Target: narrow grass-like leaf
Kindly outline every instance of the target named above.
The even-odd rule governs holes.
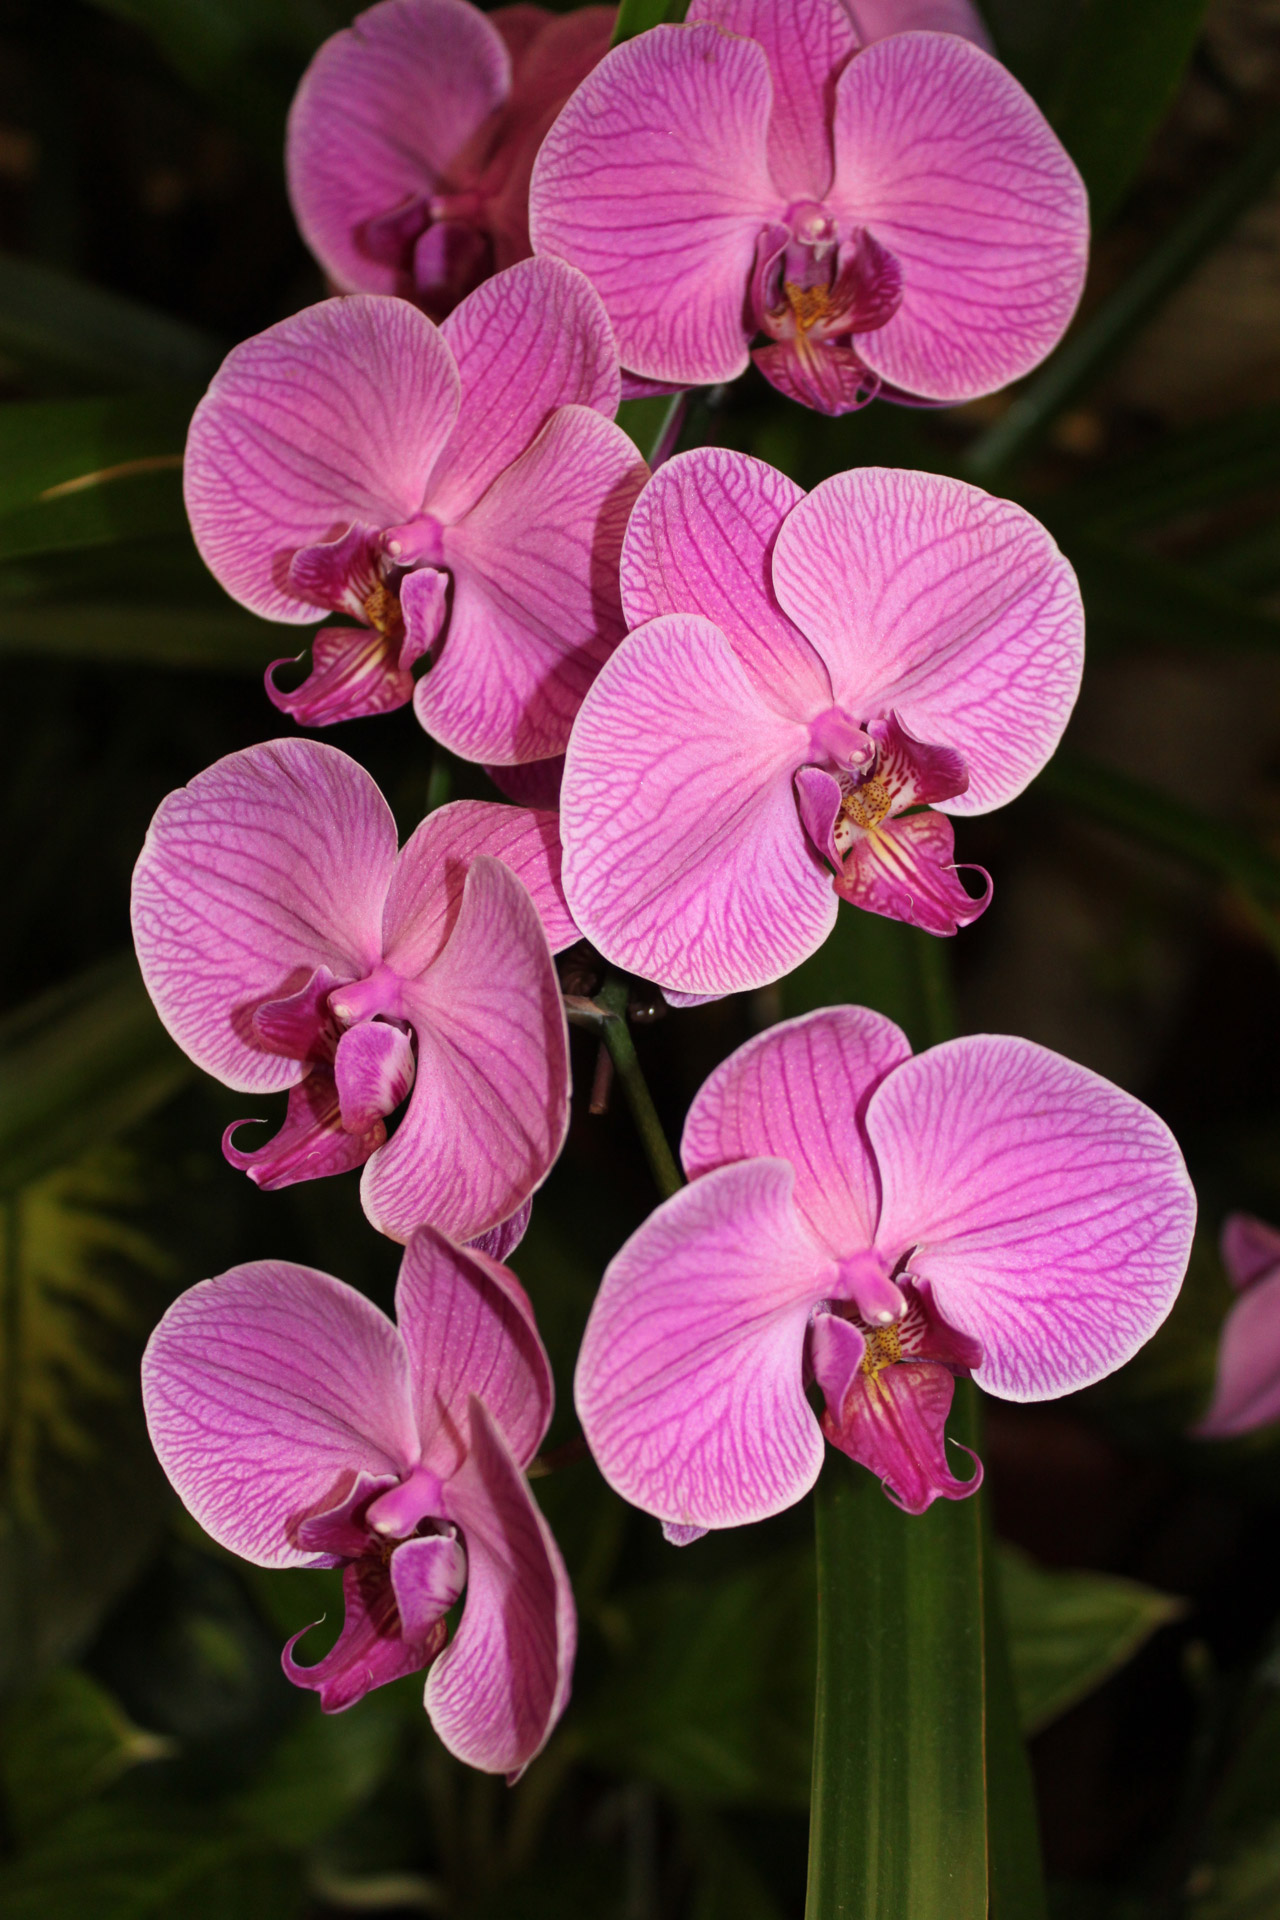
[[[612,42],[614,46],[660,24],[683,22],[688,0],[621,0]]]
[[[91,283],[15,256],[0,254],[0,351],[34,376],[54,374],[80,384],[111,388],[170,387],[185,382],[206,383],[227,351],[223,342],[202,330]]]
[[[70,1810],[98,1795],[134,1766],[168,1756],[174,1750],[172,1741],[135,1726],[111,1694],[83,1671],[63,1667],[49,1674],[36,1689],[23,1695],[8,1711],[0,1728],[0,1770],[10,1828],[22,1844]]]
[[[984,1620],[986,1659],[989,1891],[991,1920],[1049,1920],[1033,1780],[1018,1711],[1008,1609],[1004,1601],[991,1522],[990,1501],[984,1499]]]
[[[1036,444],[1057,414],[1096,378],[1217,243],[1240,213],[1266,190],[1280,164],[1280,112],[1271,113],[1243,154],[1200,196],[1132,274],[1070,336],[1048,363],[1022,388],[1005,414],[971,445],[963,466],[968,476],[987,486]]]

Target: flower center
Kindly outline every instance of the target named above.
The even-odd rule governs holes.
[[[878,826],[892,812],[893,796],[885,785],[873,776],[868,776],[844,793],[834,831],[836,846],[844,853],[852,840],[851,827],[867,830]],[[844,841],[842,845],[842,828],[844,832]]]
[[[403,619],[398,595],[393,587],[385,581],[379,581],[363,599],[362,610],[366,621],[384,640],[399,640],[403,631]]]
[[[804,335],[829,316],[831,308],[831,291],[829,287],[820,285],[805,286],[790,280],[784,280],[783,292],[791,310],[797,331]]]
[[[877,1326],[866,1330],[864,1335],[866,1348],[861,1364],[861,1372],[872,1380],[887,1366],[902,1361],[902,1343],[898,1329],[893,1326]]]

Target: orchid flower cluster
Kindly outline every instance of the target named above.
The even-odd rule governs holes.
[[[555,954],[582,940],[680,1005],[777,982],[822,944],[842,901],[947,937],[985,911],[991,879],[961,880],[952,823],[1014,799],[1054,753],[1081,683],[1084,620],[1073,572],[1023,509],[940,475],[858,467],[805,492],[758,458],[696,447],[649,471],[615,417],[623,394],[734,380],[752,361],[792,401],[838,414],[881,394],[944,403],[991,391],[1036,364],[1061,336],[1080,291],[1088,231],[1080,178],[1036,108],[989,52],[967,0],[696,0],[688,18],[606,51],[614,17],[599,6],[556,19],[524,3],[484,16],[464,0],[382,0],[316,55],[289,121],[288,172],[299,223],[336,293],[233,350],[194,415],[186,454],[186,501],[199,551],[229,593],[267,619],[322,627],[300,685],[266,674],[275,707],[311,729],[405,705],[448,752],[485,767],[507,799],[440,805],[405,839],[365,769],[329,743],[288,737],[228,755],[160,805],[135,871],[132,924],[144,979],[168,1032],[201,1068],[244,1095],[288,1092],[284,1124],[264,1143],[227,1129],[225,1157],[265,1190],[358,1168],[369,1223],[404,1246],[395,1323],[336,1277],[270,1260],[199,1283],[164,1315],[143,1362],[149,1430],[173,1486],[214,1538],[258,1565],[342,1568],[346,1624],[315,1665],[285,1649],[285,1672],[334,1712],[399,1675],[426,1670],[426,1711],[459,1759],[515,1778],[549,1739],[570,1690],[575,1615],[563,1564],[524,1477],[552,1418],[552,1377],[529,1300],[507,1266],[569,1125],[570,1055]],[[827,1440],[870,1468],[909,1513],[973,1492],[982,1470],[956,1476],[943,1429],[958,1376],[1017,1401],[1067,1393],[1122,1366],[1167,1315],[1185,1270],[1195,1202],[1173,1137],[1138,1100],[1028,1041],[972,1036],[913,1057],[902,1032],[869,1010],[841,1006],[768,1028],[714,1071],[691,1107],[681,1150],[687,1178],[609,1265],[580,1350],[575,1401],[603,1475],[679,1542],[778,1512],[813,1486]]]

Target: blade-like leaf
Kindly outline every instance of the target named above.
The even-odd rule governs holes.
[[[1151,138],[1168,109],[1199,33],[1208,0],[1128,0],[1119,8],[1110,0],[1088,0],[1048,103],[1050,118],[1081,172],[1089,191],[1091,218],[1095,231],[1107,225],[1136,175]]]
[[[119,388],[171,386],[185,382],[204,384],[216,370],[227,349],[221,341],[199,329],[91,283],[9,254],[0,256],[0,351],[33,372],[52,372],[81,384]]]
[[[986,1662],[989,1886],[992,1920],[1049,1920],[1034,1786],[1018,1711],[1008,1610],[1004,1603],[988,1500],[983,1502],[984,1612]]]
[[[0,1733],[0,1769],[8,1819],[13,1835],[21,1845],[77,1805],[96,1797],[134,1766],[170,1755],[173,1742],[133,1725],[116,1700],[89,1675],[72,1667],[52,1671],[36,1689],[19,1697],[6,1713]]]

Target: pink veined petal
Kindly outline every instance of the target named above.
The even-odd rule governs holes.
[[[1057,746],[1077,696],[1083,667],[1084,614],[1074,573],[1047,531],[1021,508],[947,476],[863,467],[826,480],[792,510],[778,536],[773,562],[773,583],[786,614],[809,636],[830,671],[835,701],[863,721],[892,710],[916,738],[961,752],[969,768],[967,791],[943,803],[948,814],[980,813],[1008,802],[1039,772]]]
[[[881,329],[855,337],[856,348],[873,371],[912,394],[938,401],[959,401],[996,390],[1034,368],[1060,340],[1079,300],[1087,264],[1088,214],[1084,183],[1039,109],[1003,66],[972,43],[948,33],[897,33],[864,50],[850,63],[837,84],[834,121],[835,177],[826,205],[843,227],[866,226],[902,265],[905,297],[896,315]]]
[[[435,1534],[405,1540],[391,1555],[389,1570],[402,1632],[410,1640],[425,1638],[461,1596],[467,1579],[466,1554],[459,1542],[449,1534]]]
[[[470,1249],[500,1263],[505,1263],[523,1240],[531,1219],[532,1201],[529,1200],[504,1222],[487,1233],[477,1236],[467,1243]]]
[[[833,924],[836,905],[829,878],[806,839],[793,797],[792,773],[808,754],[808,728],[770,708],[724,636],[705,619],[673,615],[655,620],[628,637],[604,669],[585,700],[567,751],[561,815],[566,893],[576,925],[610,960],[681,993],[722,994],[765,984],[787,973],[819,946]]]
[[[694,0],[686,15],[687,22],[707,21],[760,43],[768,57],[774,93],[768,136],[769,169],[776,188],[788,199],[822,200],[833,176],[830,126],[836,79],[859,44],[848,12],[839,0]]]
[[[235,1137],[244,1126],[264,1124],[253,1117],[231,1123],[223,1132],[222,1151],[229,1164],[247,1175],[262,1191],[276,1191],[305,1180],[336,1175],[361,1166],[386,1139],[386,1129],[380,1116],[367,1116],[352,1129],[345,1127],[333,1069],[322,1063],[290,1089],[285,1119],[277,1132],[249,1150],[235,1145]]]
[[[381,1019],[362,1020],[340,1036],[333,1067],[343,1127],[356,1134],[392,1111],[406,1098],[414,1077],[413,1045],[405,1032]]]
[[[442,1617],[426,1626],[421,1636],[410,1637],[402,1632],[391,1571],[383,1561],[367,1558],[346,1566],[343,1576],[344,1623],[337,1641],[324,1658],[308,1666],[295,1658],[294,1647],[311,1629],[306,1627],[289,1639],[280,1657],[284,1673],[294,1685],[318,1692],[322,1711],[336,1714],[358,1703],[369,1691],[427,1666],[444,1642],[448,1630]]]
[[[470,1415],[471,1451],[444,1491],[449,1517],[462,1528],[469,1565],[463,1616],[456,1637],[430,1671],[425,1692],[425,1706],[441,1742],[460,1760],[485,1772],[505,1773],[512,1782],[544,1746],[568,1700],[576,1642],[576,1620],[571,1589],[557,1546],[506,1443],[483,1403],[473,1398]]]
[[[1223,1264],[1233,1288],[1241,1289],[1250,1286],[1272,1268],[1280,1264],[1280,1231],[1253,1216],[1234,1212],[1225,1219],[1220,1235],[1220,1251]]]
[[[426,502],[437,517],[451,522],[468,513],[496,478],[535,441],[557,409],[572,404],[592,409],[612,420],[620,400],[617,351],[603,303],[585,276],[559,259],[527,259],[482,283],[443,321],[441,333],[457,364],[461,395],[456,425],[427,486]]]
[[[759,228],[780,216],[786,202],[769,175],[766,150],[773,94],[766,54],[754,42],[725,35],[713,25],[660,26],[612,50],[577,89],[543,143],[530,182],[530,225],[535,249],[567,260],[585,271],[604,301],[624,366],[640,376],[680,384],[731,380],[747,366],[746,293]]]
[[[893,34],[911,31],[946,32],[960,35],[989,52],[993,51],[989,35],[971,0],[845,0],[859,39],[864,46]]]
[[[305,679],[292,690],[282,690],[275,681],[276,668],[294,663],[303,656],[286,656],[271,662],[264,675],[266,693],[274,706],[305,727],[324,727],[352,718],[390,712],[410,702],[415,687],[412,674],[399,668],[397,643],[370,627],[352,625],[320,629],[312,643],[312,665]]]
[[[981,876],[982,890],[976,897],[966,890],[955,862],[954,828],[942,814],[929,810],[884,820],[878,827],[857,831],[834,887],[838,895],[857,907],[909,924],[941,937],[951,936],[978,918],[990,903],[993,884],[983,868],[967,869]]]
[[[421,978],[406,984],[403,1000],[418,1037],[418,1069],[410,1105],[391,1140],[366,1164],[361,1191],[366,1214],[378,1229],[401,1241],[428,1222],[458,1241],[470,1240],[504,1221],[541,1185],[560,1151],[568,1124],[569,1074],[565,1018],[554,966],[534,904],[516,877],[499,861],[480,856],[468,870],[458,919],[440,956]]]
[[[879,1014],[857,1006],[822,1009],[775,1025],[738,1048],[704,1083],[689,1109],[681,1144],[681,1159],[691,1181],[725,1164],[765,1155],[787,1161],[795,1171],[794,1205],[818,1241],[836,1258],[872,1243],[879,1211],[879,1184],[863,1118],[871,1094],[890,1070],[911,1055],[910,1044],[899,1028]]]
[[[260,1261],[235,1268],[188,1290],[170,1307],[151,1336],[142,1364],[143,1395],[149,1433],[164,1470],[190,1512],[216,1541],[259,1566],[328,1565],[325,1557],[295,1545],[296,1530],[309,1514],[337,1504],[360,1473],[397,1476],[414,1465],[418,1450],[407,1355],[396,1328],[368,1299],[332,1276],[284,1261]]]
[[[544,760],[508,765],[486,763],[483,770],[507,799],[519,805],[544,810],[558,811],[564,767],[564,755],[557,755]]]
[[[291,585],[289,568],[296,550],[332,539],[354,521],[380,530],[408,521],[419,508],[428,477],[453,427],[458,405],[459,382],[451,353],[433,324],[405,300],[357,294],[305,309],[232,349],[197,408],[189,430],[184,465],[184,493],[194,538],[206,563],[232,597],[265,617],[301,623],[315,619],[315,607]]]
[[[515,1275],[474,1248],[460,1248],[430,1227],[418,1230],[407,1246],[397,1285],[396,1319],[410,1359],[424,1464],[445,1479],[457,1470],[469,1445],[469,1397],[479,1395],[522,1469],[534,1455],[548,1427],[555,1402],[551,1367],[536,1328],[532,1306]]]
[[[1012,1401],[1049,1399],[1090,1384],[1120,1367],[1153,1334],[1171,1308],[1184,1276],[1195,1218],[1195,1197],[1178,1146],[1164,1123],[1142,1103],[1090,1071],[1026,1040],[1002,1036],[973,1036],[946,1043],[897,1067],[872,1095],[866,1126],[881,1175],[883,1201],[876,1246],[891,1261],[908,1252],[911,1274],[930,1282],[937,1311],[946,1323],[980,1341],[985,1356],[974,1376],[985,1390]]]
[[[451,182],[449,174],[484,121],[507,98],[512,62],[496,25],[465,0],[382,0],[324,43],[305,72],[290,112],[286,144],[286,167],[291,202],[305,241],[335,284],[345,290],[393,294],[403,291],[397,267],[360,242],[366,224]]]
[[[827,416],[836,418],[861,409],[875,399],[882,385],[878,375],[870,371],[858,353],[829,339],[797,337],[768,343],[752,350],[751,359],[769,383],[787,398]]]
[[[936,1498],[963,1499],[977,1491],[983,1479],[982,1465],[972,1456],[977,1470],[964,1480],[951,1473],[944,1428],[954,1394],[954,1378],[947,1368],[937,1363],[905,1361],[884,1366],[869,1375],[857,1370],[842,1400],[828,1402],[820,1424],[827,1440],[879,1477],[888,1496],[907,1513],[923,1514]]]
[[[1210,1408],[1193,1431],[1200,1438],[1225,1438],[1246,1433],[1280,1419],[1280,1270],[1272,1270],[1250,1285],[1228,1312],[1221,1331],[1215,1385]]]
[[[800,487],[762,461],[728,448],[705,447],[672,457],[655,473],[637,499],[627,526],[621,561],[622,604],[631,629],[667,613],[698,614],[712,621],[734,647],[745,636],[742,658],[749,669],[771,668],[769,679],[776,698],[794,698],[797,713],[807,721],[815,705],[830,705],[830,681],[820,658],[780,608],[772,584],[770,563],[775,540],[788,513],[805,497]]]
[[[618,567],[628,515],[648,473],[626,433],[597,412],[576,406],[559,408],[527,451],[498,477],[478,505],[445,535],[446,556],[454,576],[452,608],[442,650],[415,690],[415,710],[423,727],[461,757],[484,762],[541,760],[563,751],[586,689],[625,632],[618,587]]]
[[[713,1170],[661,1205],[609,1264],[588,1322],[576,1369],[575,1402],[589,1446],[604,1477],[627,1500],[659,1518],[682,1526],[725,1527],[760,1520],[796,1503],[816,1480],[824,1454],[818,1425],[805,1397],[803,1374],[805,1334],[811,1310],[836,1282],[835,1263],[806,1235],[793,1204],[793,1170],[780,1160],[756,1159]]]
[[[436,809],[423,820],[402,849],[387,893],[382,935],[387,962],[402,976],[411,979],[423,973],[442,952],[456,921],[470,864],[481,853],[500,861],[516,875],[533,900],[553,952],[575,943],[580,936],[567,910],[561,880],[561,852],[558,817],[554,811],[463,799]]]
[[[383,901],[395,861],[396,831],[391,811],[368,773],[334,747],[308,740],[280,740],[228,755],[165,799],[152,822],[133,876],[132,923],[142,975],[166,1029],[197,1064],[239,1091],[271,1091],[301,1080],[306,1068],[266,1047],[252,1025],[255,1005],[295,993],[321,965],[343,980],[361,977],[379,958]]]

